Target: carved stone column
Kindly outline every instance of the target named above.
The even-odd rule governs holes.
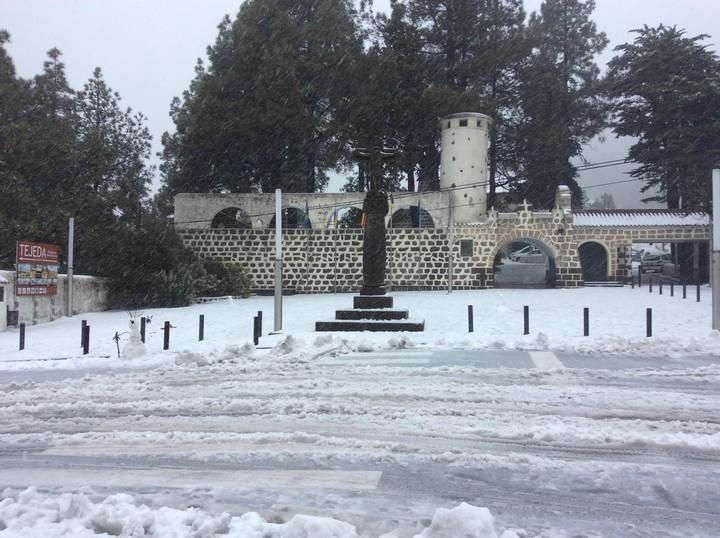
[[[366,216],[366,225],[363,243],[363,284],[360,291],[360,295],[386,295],[385,277],[386,257],[385,218],[389,209],[386,192],[381,191],[367,192],[363,205],[363,209]]]

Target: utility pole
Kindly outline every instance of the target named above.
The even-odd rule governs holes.
[[[67,270],[67,317],[73,317],[73,287],[74,265],[74,217],[69,217],[68,234],[68,247]]]
[[[713,211],[712,220],[712,263],[711,267],[712,271],[711,277],[712,295],[712,327],[716,330],[720,330],[720,168],[714,168],[712,172],[712,207]]]
[[[282,268],[282,195],[281,189],[277,188],[275,192],[275,227],[276,231],[275,244],[275,262],[274,317],[274,333],[278,333],[282,331],[282,285],[283,281]]]

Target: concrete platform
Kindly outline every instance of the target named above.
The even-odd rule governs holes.
[[[420,332],[424,331],[424,320],[334,320],[330,321],[320,321],[316,322],[316,331],[323,332],[337,331],[348,332],[373,331],[374,332]]]
[[[384,309],[353,309],[349,310],[336,310],[336,320],[360,320],[364,319],[385,320],[395,320],[406,319],[410,316],[408,310]]]
[[[316,322],[315,330],[319,332],[335,331],[350,332],[370,331],[379,332],[385,331],[392,332],[419,332],[424,331],[424,320],[416,320],[408,319],[409,315],[408,310],[392,309],[394,297],[385,295],[358,295],[353,297],[353,309],[336,310],[335,320]]]

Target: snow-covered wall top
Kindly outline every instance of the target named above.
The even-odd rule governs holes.
[[[680,210],[582,210],[573,213],[573,225],[578,226],[685,226],[710,225],[710,218],[707,213],[699,212],[687,212]]]

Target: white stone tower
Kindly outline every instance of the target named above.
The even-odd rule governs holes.
[[[477,222],[487,214],[487,186],[488,176],[487,167],[488,133],[492,119],[488,116],[480,113],[467,112],[454,114],[440,118],[441,140],[440,189],[449,191],[453,209],[453,223]]]

